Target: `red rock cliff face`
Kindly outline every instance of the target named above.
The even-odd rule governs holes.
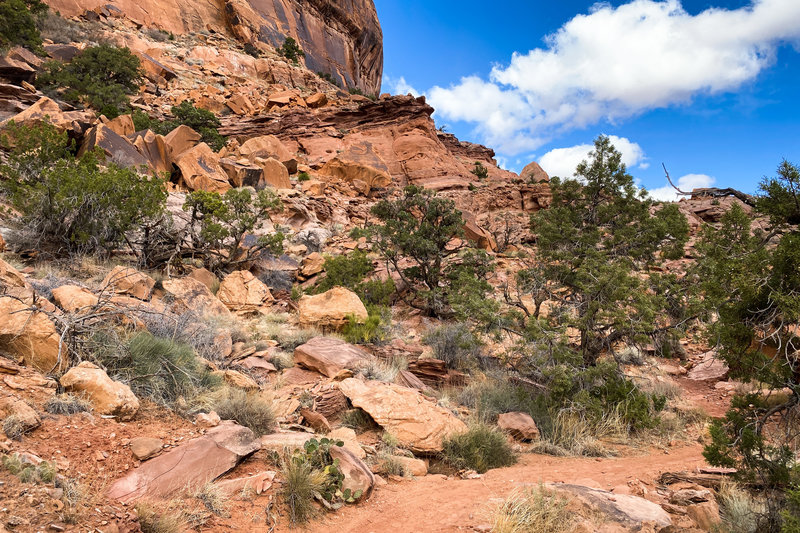
[[[328,73],[344,87],[356,87],[368,94],[380,93],[383,64],[382,32],[373,0],[44,0],[55,10],[66,16],[78,16],[89,10],[108,5],[115,6],[130,19],[140,24],[179,34],[207,30],[232,34],[242,42],[265,46],[278,46],[289,36],[295,38],[306,53],[305,66],[313,72]]]

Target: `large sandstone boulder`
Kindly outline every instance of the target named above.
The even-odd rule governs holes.
[[[227,175],[219,164],[220,157],[205,143],[201,143],[177,156],[175,163],[181,172],[181,181],[184,186],[191,191],[202,190],[213,192],[223,193],[231,188]]]
[[[164,140],[171,163],[177,161],[181,155],[200,144],[202,138],[201,134],[197,132],[188,126],[184,125],[180,125],[165,136]]]
[[[388,165],[375,151],[370,143],[365,142],[360,145],[351,147],[345,152],[339,154],[327,162],[318,172],[320,176],[337,179],[355,184],[361,183],[366,184],[365,189],[362,185],[359,191],[367,195],[372,189],[388,187],[392,183]]]
[[[172,173],[172,159],[164,137],[149,130],[142,131],[144,132],[133,133],[130,137],[134,145],[141,154],[147,159],[150,166],[159,176]]]
[[[359,494],[357,501],[363,501],[369,498],[373,491],[375,484],[375,477],[367,465],[347,448],[336,446],[330,448],[331,459],[339,461],[338,466],[340,471],[344,476],[342,487],[343,490],[350,490],[352,495]]]
[[[203,283],[193,278],[186,277],[184,278],[167,280],[162,283],[163,288],[173,297],[173,307],[179,312],[191,311],[201,315],[213,315],[230,316],[230,312],[226,306],[218,299],[214,295]]]
[[[122,420],[131,420],[139,410],[139,402],[128,385],[112,380],[102,369],[90,362],[84,361],[64,374],[59,381],[65,390],[76,393],[83,396],[92,404],[95,411],[101,414],[112,415]]]
[[[257,313],[274,300],[267,286],[257,278],[250,271],[237,271],[226,276],[220,285],[216,295],[218,299],[232,311],[236,313],[245,314]]]
[[[294,356],[294,363],[329,377],[333,377],[343,370],[347,369],[354,370],[372,357],[363,350],[342,340],[329,337],[316,337],[295,349]]]
[[[48,122],[52,124],[62,131],[67,131],[82,132],[85,125],[90,124],[94,119],[94,113],[90,111],[75,111],[63,112],[57,103],[49,98],[43,97],[37,101],[37,102],[18,114],[11,117],[0,123],[0,129],[3,129],[9,122],[14,121],[15,123],[29,126],[37,123]]]
[[[418,391],[397,385],[373,381],[364,381],[350,377],[339,384],[339,388],[350,400],[353,405],[364,410],[383,428],[397,438],[401,446],[420,453],[433,453],[442,451],[442,442],[444,438],[467,430],[466,425],[448,411],[423,397]]]
[[[155,498],[171,497],[175,494],[191,487],[200,487],[207,483],[216,479],[230,470],[246,457],[259,450],[261,446],[251,430],[226,420],[216,427],[209,429],[207,433],[144,463],[137,469],[113,483],[106,493],[107,498],[126,503],[134,502],[144,497]]]
[[[533,441],[538,439],[540,435],[539,431],[533,419],[529,414],[520,412],[510,412],[499,415],[497,424],[499,428],[507,432],[515,438],[524,441]]]
[[[17,430],[23,433],[26,433],[38,427],[41,423],[41,419],[35,410],[23,400],[10,396],[0,397],[0,422],[10,417],[14,417],[16,420]]]
[[[141,300],[145,300],[149,299],[156,282],[149,276],[132,268],[117,266],[105,277],[101,285],[102,290],[122,295],[127,295]]]
[[[22,301],[15,297],[0,295],[0,351],[17,360],[22,360],[26,365],[30,366],[43,373],[60,372],[68,367],[68,353],[66,344],[62,343],[60,335],[53,323],[47,315],[39,311],[29,303]]]
[[[363,303],[355,293],[342,287],[336,287],[322,294],[311,296],[303,296],[298,303],[300,324],[304,327],[318,327],[324,329],[341,329],[348,321],[348,317],[353,316],[359,321],[364,322],[368,317],[368,313]]]
[[[56,304],[63,310],[69,313],[77,313],[97,306],[99,302],[99,298],[89,290],[85,288],[72,285],[63,285],[52,290],[53,298]]]
[[[221,158],[219,161],[221,167],[227,175],[230,182],[236,187],[243,187],[248,186],[259,190],[265,188],[264,171],[260,166],[250,163],[246,160],[236,161],[229,158]]]
[[[701,356],[699,361],[688,373],[687,378],[694,381],[723,381],[727,378],[729,371],[729,367],[719,356],[716,352],[712,351],[706,353]]]
[[[273,158],[284,164],[291,172],[292,168],[296,173],[297,163],[295,158],[282,142],[275,135],[266,135],[252,138],[246,141],[239,147],[238,151],[241,156],[254,163],[257,158]]]
[[[105,155],[108,161],[116,164],[121,167],[137,169],[151,169],[149,160],[143,155],[139,151],[128,139],[120,135],[107,125],[103,124],[98,124],[90,130],[86,135],[79,151],[79,155],[96,148],[100,148]]]
[[[571,500],[577,500],[593,512],[601,514],[606,521],[625,527],[627,531],[639,531],[647,525],[652,525],[659,531],[672,525],[672,521],[668,513],[658,505],[642,498],[636,496],[613,493],[580,485],[564,484],[548,484],[547,488],[566,495]]]
[[[277,189],[291,189],[292,185],[287,167],[277,159],[271,158],[255,158],[254,163],[262,169],[263,173],[263,179],[265,183],[256,187],[258,189],[263,189],[266,184]]]

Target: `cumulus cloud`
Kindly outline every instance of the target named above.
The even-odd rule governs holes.
[[[393,95],[402,95],[411,94],[415,96],[422,94],[406,81],[405,77],[394,78],[389,76],[384,76],[382,82],[382,87]]]
[[[712,187],[716,180],[710,176],[702,174],[689,174],[679,178],[676,184],[679,189],[686,192],[690,192],[694,189]],[[653,189],[648,191],[651,197],[656,200],[665,201],[678,201],[682,196],[677,193],[678,192],[668,184],[662,187]]]
[[[686,102],[698,94],[711,94],[734,90],[754,78],[773,62],[779,45],[800,39],[800,0],[753,0],[750,5],[734,10],[712,8],[695,15],[689,14],[678,0],[634,0],[617,8],[605,3],[595,4],[590,13],[576,16],[554,33],[545,37],[545,47],[513,55],[509,64],[493,68],[488,79],[470,75],[448,88],[434,87],[427,93],[430,101],[444,119],[473,123],[479,136],[502,152],[514,155],[538,147],[553,135],[568,129],[585,127],[603,120],[614,121],[649,110]]]
[[[563,178],[570,178],[574,176],[576,168],[581,162],[588,159],[588,153],[594,149],[594,144],[581,144],[576,146],[554,149],[541,156],[538,161],[541,167],[551,176],[557,176]],[[622,161],[629,168],[638,167],[643,169],[648,167],[644,151],[639,144],[633,142],[626,138],[611,135],[609,138],[614,146],[622,154]]]

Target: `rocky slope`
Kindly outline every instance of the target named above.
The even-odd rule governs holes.
[[[163,0],[112,0],[108,2],[97,0],[47,0],[47,4],[65,16],[85,16],[93,20],[104,13],[114,17],[123,16],[146,28],[157,28],[176,34],[210,32],[234,36],[243,44],[250,44],[263,50],[280,46],[286,37],[293,37],[300,44],[306,55],[301,61],[310,71],[330,74],[342,87],[357,88],[368,94],[380,93],[383,65],[382,33],[373,0],[349,0],[344,3],[325,0],[181,0],[168,2]]]

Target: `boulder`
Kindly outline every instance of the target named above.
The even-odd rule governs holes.
[[[348,323],[348,317],[353,316],[357,321],[362,322],[368,318],[368,312],[358,296],[353,292],[342,287],[335,287],[319,295],[301,297],[298,303],[299,313],[298,322],[304,327],[315,327],[338,330]]]
[[[428,469],[426,462],[424,460],[405,456],[391,456],[392,461],[401,465],[405,475],[409,475],[417,477],[421,477],[427,475]],[[379,463],[378,465],[379,473],[386,473],[384,465]]]
[[[300,275],[307,279],[323,271],[323,269],[325,262],[325,258],[319,252],[314,252],[301,261]]]
[[[345,444],[343,447],[351,452],[357,457],[362,460],[366,458],[366,453],[359,443],[356,432],[353,429],[345,427],[341,427],[332,431],[327,435],[329,439],[336,441],[341,441]]]
[[[212,372],[212,375],[220,377],[230,386],[246,390],[258,390],[259,386],[257,382],[250,377],[235,370],[228,369],[224,370],[220,370]]]
[[[238,151],[241,156],[252,162],[257,158],[274,158],[281,162],[286,162],[294,159],[293,155],[277,137],[273,135],[265,135],[252,138],[246,141],[239,147]]]
[[[713,531],[721,525],[721,521],[719,506],[715,501],[711,500],[686,506],[686,513],[695,523],[698,527],[704,531]]]
[[[93,112],[89,111],[77,111],[63,112],[57,103],[49,98],[43,96],[35,103],[23,111],[0,123],[0,129],[4,128],[9,122],[13,121],[17,124],[27,125],[29,126],[37,123],[48,122],[52,124],[62,131],[72,131],[76,133],[83,133],[85,127],[94,121],[95,116]]]
[[[59,382],[67,391],[74,392],[85,397],[92,405],[95,411],[101,414],[112,415],[122,420],[129,420],[133,418],[139,409],[139,402],[128,385],[112,380],[102,369],[90,362],[85,361],[72,368],[60,378]]]
[[[251,115],[256,114],[257,111],[251,100],[244,94],[239,93],[233,95],[226,103],[227,107],[234,113],[238,115]]]
[[[56,304],[63,310],[69,313],[76,313],[86,309],[96,307],[99,302],[99,298],[89,290],[85,288],[72,285],[63,285],[52,290],[53,298]]]
[[[206,286],[201,282],[189,277],[167,280],[162,283],[163,288],[174,298],[173,307],[179,312],[191,311],[201,315],[219,315],[225,317],[230,316],[230,312],[226,306],[216,298]]]
[[[261,167],[247,162],[241,162],[226,158],[221,158],[219,162],[221,167],[227,175],[230,182],[236,187],[243,187],[247,186],[252,187],[258,190],[265,188],[264,171]]]
[[[375,477],[367,465],[349,450],[343,447],[334,446],[330,448],[331,459],[339,461],[338,467],[340,471],[344,476],[342,487],[343,491],[349,489],[353,495],[360,491],[360,494],[356,501],[366,501],[371,495],[375,485]]]
[[[137,460],[142,461],[146,460],[160,453],[163,448],[163,441],[157,438],[141,437],[137,437],[130,440],[130,448],[133,455]]]
[[[120,136],[125,137],[135,134],[135,127],[131,114],[126,115],[121,115],[111,120],[104,121],[104,125]],[[106,117],[101,117],[102,121]]]
[[[17,421],[19,430],[25,433],[38,427],[41,423],[41,419],[34,409],[23,400],[10,396],[0,397],[0,423],[5,419],[13,416]]]
[[[538,440],[540,434],[535,422],[529,414],[520,412],[510,412],[499,415],[497,424],[499,428],[507,432],[516,439],[523,441],[531,441]]]
[[[219,415],[213,411],[209,413],[202,413],[198,414],[195,418],[195,425],[206,428],[210,428],[218,426],[221,422]]]
[[[248,428],[226,421],[211,429],[204,435],[196,438],[144,463],[140,467],[114,482],[105,495],[110,499],[126,503],[134,502],[144,497],[153,498],[168,498],[191,487],[199,487],[218,478],[233,468],[243,459],[260,449],[259,442]]]
[[[656,525],[657,531],[672,525],[672,521],[668,513],[657,504],[636,496],[614,493],[581,485],[563,484],[547,484],[546,487],[559,493],[564,494],[571,500],[577,500],[591,510],[601,515],[607,521],[625,527],[627,531],[639,531],[646,525]]]
[[[466,425],[447,410],[439,406],[422,396],[418,391],[393,384],[349,378],[342,381],[338,386],[355,407],[359,407],[365,411],[381,426],[395,437],[402,446],[418,453],[434,453],[442,451],[442,442],[444,438],[467,431]]]
[[[314,109],[318,108],[323,107],[328,104],[328,97],[323,93],[316,93],[306,98],[306,103],[310,108]]]
[[[52,44],[43,46],[49,57],[65,63],[69,62],[81,52],[81,49],[76,46],[68,44]]]
[[[81,146],[78,153],[80,155],[96,148],[100,148],[105,154],[108,161],[115,163],[121,167],[137,169],[151,169],[149,160],[143,155],[137,149],[127,138],[123,137],[117,133],[110,127],[104,124],[98,124],[87,133]]]
[[[226,276],[219,286],[216,296],[230,310],[238,314],[252,314],[257,313],[274,301],[268,287],[249,271],[236,271]]]
[[[101,285],[101,290],[115,293],[121,295],[127,295],[142,300],[148,300],[150,297],[156,282],[148,275],[131,268],[120,266],[116,266],[104,279]]]
[[[271,488],[273,480],[277,473],[273,471],[265,471],[249,476],[224,480],[216,482],[214,485],[225,494],[230,497],[236,494],[241,494],[245,491],[253,490],[258,496]]]
[[[68,366],[68,353],[66,345],[62,343],[60,335],[53,323],[46,314],[37,310],[31,303],[27,303],[11,296],[0,296],[0,352],[5,353],[13,359],[22,361],[27,365],[45,374],[65,370]]]
[[[181,173],[181,183],[190,191],[203,190],[213,192],[223,193],[231,188],[227,175],[219,164],[219,155],[212,151],[206,143],[201,143],[180,154],[175,162]]]
[[[318,433],[327,434],[331,432],[331,425],[323,415],[306,408],[302,408],[299,413],[303,417],[304,423]]]
[[[204,268],[195,268],[186,276],[196,280],[204,284],[209,290],[213,290],[213,288],[219,286],[219,281],[215,274],[208,270]]]
[[[133,52],[139,57],[141,66],[146,78],[157,85],[162,85],[171,80],[177,78],[177,73],[170,68],[164,65],[146,53],[140,52]]]
[[[688,379],[695,381],[722,381],[726,380],[729,372],[729,367],[713,350],[702,355],[699,362],[694,367],[690,369],[687,375]]]
[[[371,359],[370,355],[360,348],[337,338],[325,337],[315,337],[294,350],[294,362],[298,365],[317,372],[331,378],[346,369],[353,370]]]
[[[537,162],[532,162],[524,167],[520,175],[520,176],[525,182],[534,184],[539,183],[547,183],[550,179],[548,175]]]
[[[5,240],[2,235],[1,233],[0,235],[0,253],[4,252],[6,248],[6,244]]]
[[[314,179],[301,182],[301,186],[302,190],[306,195],[314,197],[315,196],[323,196],[327,188],[327,184],[322,181]]]
[[[359,145],[351,147],[344,152],[331,159],[319,170],[318,174],[324,177],[337,179],[351,183],[358,181],[365,183],[368,190],[359,192],[367,194],[373,189],[389,187],[392,182],[388,165],[376,152],[370,143],[365,141]]]
[[[255,188],[262,189],[266,186],[270,186],[279,189],[292,189],[292,184],[289,178],[289,173],[287,167],[277,159],[271,158],[255,158],[254,163],[262,169],[263,175],[264,185]]]
[[[164,140],[167,148],[170,161],[174,163],[182,154],[190,150],[201,143],[202,135],[186,125],[180,125],[165,136]]]
[[[172,170],[172,160],[164,137],[156,134],[149,130],[132,134],[130,137],[134,145],[141,154],[148,160],[150,167],[160,176],[164,174],[171,174]]]

